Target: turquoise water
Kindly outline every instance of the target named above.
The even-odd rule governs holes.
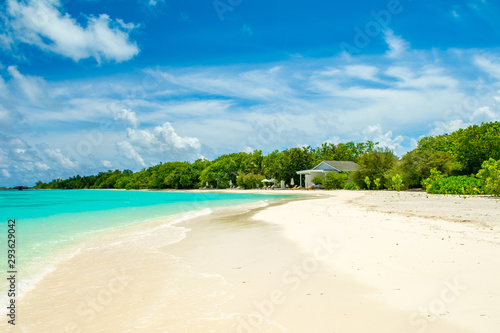
[[[2,253],[7,253],[7,220],[16,219],[16,268],[20,271],[30,272],[29,266],[44,266],[43,262],[52,254],[68,246],[104,231],[122,228],[127,226],[165,218],[173,215],[265,200],[285,198],[283,195],[265,195],[230,193],[126,191],[82,190],[25,190],[21,191],[0,191],[0,231]],[[2,260],[2,268],[7,271],[7,260],[6,255]]]

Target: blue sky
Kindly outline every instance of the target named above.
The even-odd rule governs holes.
[[[0,186],[33,185],[35,181],[94,173],[116,168],[138,170],[158,163],[175,160],[190,161],[202,157],[210,159],[225,153],[261,149],[265,151],[335,142],[374,140],[390,147],[400,156],[413,148],[420,137],[444,133],[473,124],[500,119],[500,3],[490,0],[448,1],[397,0],[381,1],[316,1],[309,5],[302,1],[192,0],[177,1],[161,0],[6,0],[0,8]]]

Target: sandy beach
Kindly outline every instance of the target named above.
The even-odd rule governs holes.
[[[20,300],[17,331],[0,322],[0,329],[15,332],[282,332],[298,333],[389,332],[399,333],[422,332],[498,332],[500,328],[500,203],[498,198],[429,195],[421,192],[343,191],[268,191],[272,194],[310,194],[305,197],[270,203],[227,208],[174,224],[160,223],[131,227],[119,233],[105,234],[77,247],[72,258],[64,261]]]

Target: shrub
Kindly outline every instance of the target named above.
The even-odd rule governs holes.
[[[346,172],[339,173],[332,171],[326,173],[322,184],[325,189],[340,189],[344,188],[346,182],[349,176]]]
[[[400,174],[397,174],[391,178],[392,182],[391,184],[393,189],[397,191],[401,191],[400,190],[403,185],[403,183],[402,178]]]
[[[358,187],[363,188],[367,188],[367,184],[365,180],[367,176],[371,181],[380,177],[380,188],[386,188],[390,186],[390,178],[387,177],[387,172],[395,168],[397,162],[397,158],[391,151],[386,149],[387,150],[378,150],[369,152],[360,157],[357,163],[360,167],[352,173],[352,178]],[[370,181],[369,189],[372,183]]]
[[[359,187],[353,182],[348,182],[350,183],[346,183],[344,187],[345,190],[359,190]]]
[[[422,186],[425,188],[427,192],[431,193],[430,190],[431,187],[433,182],[443,178],[445,177],[442,173],[435,168],[432,168],[430,172],[430,176],[422,181]]]
[[[485,192],[496,196],[500,196],[500,160],[495,161],[492,157],[488,160],[483,162],[481,170],[478,172],[477,177],[481,179],[483,184],[485,188]]]
[[[481,180],[473,177],[465,176],[453,176],[455,177],[439,178],[431,182],[427,189],[427,193],[442,194],[470,194],[468,195],[480,194],[484,192],[484,188]]]
[[[256,186],[259,187],[263,186],[262,180],[265,178],[263,175],[257,174],[239,174],[239,175],[236,182],[238,186],[242,187],[246,189],[251,189]]]
[[[323,184],[324,178],[320,176],[315,176],[317,177],[314,177],[311,181],[315,184]]]
[[[367,187],[367,189],[370,189],[371,182],[369,176],[366,176],[364,180],[365,183]]]

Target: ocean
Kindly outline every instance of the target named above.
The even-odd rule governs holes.
[[[7,254],[8,220],[15,220],[15,269],[18,273],[18,287],[20,295],[34,287],[36,283],[48,273],[56,269],[58,263],[79,251],[77,245],[103,233],[143,223],[150,225],[154,223],[168,227],[178,221],[198,215],[210,214],[213,209],[230,206],[284,198],[290,196],[280,195],[267,195],[232,193],[138,191],[80,190],[24,190],[22,191],[0,191],[0,242],[2,250],[2,269],[4,273],[9,270]],[[5,302],[8,287],[6,279],[1,279],[0,286],[2,292],[0,299]],[[173,242],[180,240],[184,235],[177,232],[172,228],[172,239],[164,241]]]

